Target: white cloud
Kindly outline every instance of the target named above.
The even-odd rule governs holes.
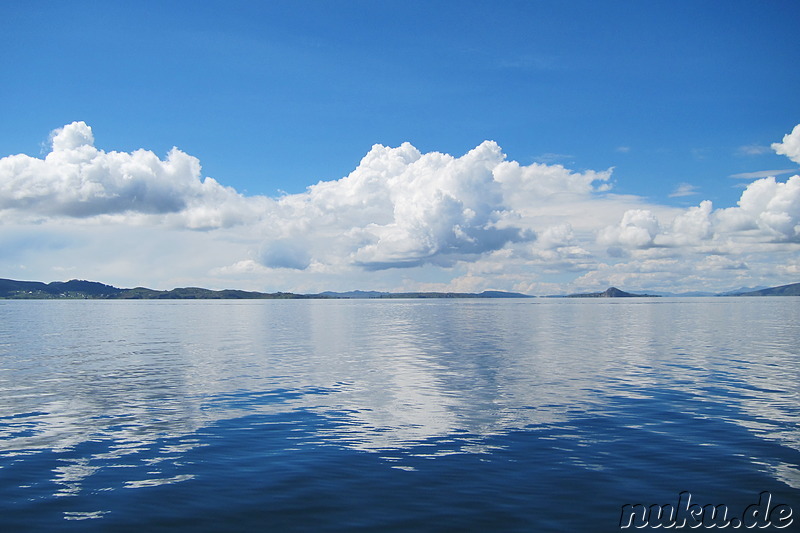
[[[53,152],[62,152],[81,149],[83,147],[92,147],[94,144],[94,137],[91,129],[85,122],[81,121],[64,126],[51,132],[50,139]]]
[[[718,255],[708,255],[698,262],[696,268],[703,270],[719,271],[720,270],[747,270],[748,268],[747,264],[743,261],[739,259],[734,259],[726,256]]]
[[[774,177],[795,172],[799,169],[783,169],[781,170],[769,170],[749,172],[733,174],[728,177],[738,179],[747,179],[749,180],[762,178],[767,177]]]
[[[598,235],[598,243],[605,246],[618,246],[637,248],[644,248],[654,245],[655,238],[661,231],[659,222],[655,215],[648,210],[634,209],[625,212],[618,226],[609,226],[600,231]]]
[[[272,226],[274,231],[266,239],[303,239],[313,259],[322,263],[333,263],[344,259],[369,270],[419,266],[427,263],[448,266],[459,260],[472,259],[515,242],[529,241],[535,238],[536,224],[527,218],[537,206],[555,206],[571,200],[591,197],[592,193],[605,190],[611,171],[576,173],[557,165],[533,164],[527,167],[508,160],[495,142],[486,141],[460,158],[437,152],[422,154],[407,142],[395,149],[376,144],[349,176],[336,181],[322,182],[310,187],[306,193],[284,197],[278,200],[282,221]]]
[[[686,183],[681,183],[668,197],[682,197],[689,196],[697,194],[697,187],[693,185]]]
[[[395,149],[376,144],[350,175],[339,180],[318,183],[301,194],[286,196],[278,200],[278,219],[265,237],[267,242],[291,240],[302,241],[311,259],[325,263],[346,261],[370,270],[397,267],[413,267],[428,263],[447,265],[463,257],[478,255],[500,248],[509,242],[526,238],[516,226],[499,224],[510,208],[504,203],[502,187],[495,179],[492,171],[505,157],[495,143],[487,141],[460,158],[440,153],[422,154],[408,142]],[[285,254],[279,251],[267,257],[267,265],[283,262]]]
[[[800,242],[800,176],[792,176],[785,183],[777,182],[774,177],[764,178],[751,183],[742,194],[737,207],[721,210],[718,216],[724,229],[730,231],[757,229],[770,238],[778,240]]]
[[[252,203],[228,187],[223,187],[211,178],[200,179],[200,162],[174,147],[163,161],[150,151],[140,150],[131,153],[105,152],[94,147],[94,138],[91,128],[83,122],[75,122],[54,131],[51,136],[52,150],[43,160],[22,154],[0,158],[0,210],[10,210],[21,216],[53,217],[57,215],[80,218],[128,213],[146,215],[183,214],[183,225],[193,228],[202,228],[228,226],[247,221],[247,210],[242,208]]]
[[[655,214],[648,210],[637,209],[626,211],[618,224],[607,226],[598,233],[597,242],[604,246],[641,249],[657,246],[666,246],[670,247],[696,245],[714,239],[718,244],[724,242],[729,246],[735,243],[770,242],[800,242],[800,176],[792,176],[785,182],[779,182],[773,177],[759,179],[749,184],[743,192],[737,206],[713,211],[711,201],[702,201],[699,206],[689,208],[679,214],[668,224],[663,224]]]
[[[555,201],[560,203],[581,198],[593,192],[602,192],[610,189],[609,182],[612,170],[600,171],[587,171],[583,173],[574,172],[560,165],[548,165],[535,163],[525,167],[514,161],[503,161],[494,168],[495,179],[500,183],[511,207],[520,212],[526,212],[532,207]],[[595,188],[595,182],[601,183]]]
[[[712,237],[713,231],[711,218],[712,208],[712,201],[704,200],[698,206],[689,208],[684,212],[674,218],[671,224],[669,233],[665,237],[665,243],[674,246],[680,245],[695,244]]]
[[[541,248],[550,250],[571,245],[575,240],[575,236],[571,225],[567,223],[549,227],[542,231],[536,243]]]
[[[774,143],[770,146],[777,154],[784,155],[796,163],[800,164],[800,123],[794,127],[792,132],[784,136],[781,143]]]
[[[748,145],[740,146],[737,150],[737,154],[745,156],[751,156],[762,155],[772,152],[769,146],[760,145],[756,144],[752,144]]]
[[[716,208],[707,199],[688,209],[645,202],[641,197],[611,193],[612,170],[575,172],[561,165],[508,161],[498,145],[488,140],[461,157],[436,152],[422,153],[407,142],[397,147],[374,146],[350,174],[338,180],[318,182],[302,193],[273,198],[245,196],[202,175],[199,160],[174,148],[163,160],[150,151],[106,152],[95,147],[92,129],[78,121],[52,133],[52,151],[41,159],[18,154],[0,159],[0,266],[4,276],[47,280],[64,276],[89,278],[125,286],[148,285],[158,289],[184,285],[275,291],[314,292],[357,288],[383,290],[513,290],[543,294],[602,289],[610,284],[629,289],[681,290],[792,282],[800,249],[800,175],[781,181],[771,176],[748,183],[736,207]],[[794,158],[797,128],[775,150]],[[675,192],[694,192],[689,185]]]

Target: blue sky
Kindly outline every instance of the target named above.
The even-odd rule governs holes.
[[[4,73],[0,89],[0,157],[22,154],[41,161],[51,150],[51,132],[79,121],[91,128],[93,146],[104,153],[150,151],[163,162],[173,147],[200,161],[197,183],[209,176],[261,214],[244,221],[181,226],[173,220],[186,203],[178,191],[173,210],[132,205],[74,210],[19,200],[25,181],[7,166],[3,225],[0,238],[7,251],[0,276],[52,279],[105,276],[101,281],[167,287],[181,283],[282,290],[372,288],[497,288],[547,292],[621,281],[633,288],[659,282],[663,288],[724,288],[730,284],[798,281],[797,237],[750,210],[761,241],[723,209],[734,208],[749,184],[772,173],[780,186],[797,173],[798,162],[771,149],[800,122],[800,46],[797,39],[800,5],[795,1],[747,2],[228,2],[16,2],[0,6],[0,60]],[[407,141],[423,156],[437,152],[460,158],[486,141],[494,141],[508,162],[564,167],[576,175],[614,170],[587,190],[566,187],[574,195],[563,214],[593,198],[583,212],[597,221],[554,220],[553,201],[540,213],[516,208],[509,180],[496,204],[469,220],[474,233],[461,218],[443,230],[430,225],[444,203],[402,221],[398,214],[417,189],[393,187],[387,206],[395,219],[346,218],[347,205],[335,203],[340,233],[359,228],[334,260],[320,244],[335,237],[315,230],[325,217],[308,222],[303,231],[281,226],[279,208],[265,201],[288,197],[289,219],[300,220],[319,205],[306,187],[351,175],[376,143],[396,150]],[[159,248],[119,264],[98,251],[111,223],[115,242],[144,239],[216,251],[200,266],[143,275]],[[642,276],[643,262],[665,261],[689,258],[726,265],[703,279],[668,282]],[[706,200],[713,203],[709,216],[729,220],[703,237],[709,246],[685,249],[673,220]],[[629,210],[649,211],[657,221],[649,242],[633,239],[622,247],[611,231]],[[564,239],[547,264],[541,237],[558,226]],[[445,184],[437,188],[463,208],[475,211],[474,189],[459,196]],[[776,216],[797,217],[793,187],[775,191],[788,207]],[[340,197],[364,194],[363,203],[385,204],[341,182]],[[105,184],[104,194],[122,194],[96,175],[75,178]],[[647,226],[649,218],[628,216],[628,226]],[[748,258],[757,241],[762,259]],[[426,229],[410,238],[409,227]]]

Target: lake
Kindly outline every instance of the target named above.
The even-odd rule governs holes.
[[[800,521],[800,297],[753,297],[749,298],[514,299],[437,300],[0,301],[0,531],[619,531],[624,505],[678,504],[680,492],[689,491],[693,503],[723,505],[737,518],[767,490],[772,503],[794,508],[792,531]]]

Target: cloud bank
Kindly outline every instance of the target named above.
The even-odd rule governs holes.
[[[749,183],[736,206],[716,209],[707,199],[688,209],[661,205],[612,192],[612,169],[575,171],[558,164],[524,164],[508,160],[497,143],[486,141],[460,157],[436,152],[422,153],[407,142],[395,148],[375,144],[350,174],[337,180],[319,182],[302,193],[273,198],[243,195],[202,174],[199,160],[174,147],[163,159],[150,151],[108,152],[96,148],[93,131],[85,122],[73,122],[51,133],[51,151],[41,159],[22,154],[0,158],[0,244],[6,243],[5,271],[51,261],[51,268],[80,268],[81,261],[71,250],[113,273],[123,259],[112,261],[98,251],[102,240],[118,234],[125,244],[114,247],[118,256],[130,262],[156,261],[158,256],[176,264],[165,265],[209,286],[245,286],[256,289],[305,290],[357,287],[387,289],[474,290],[495,288],[536,293],[618,284],[630,288],[676,288],[689,283],[707,287],[756,278],[797,275],[800,226],[800,175],[781,181],[770,175]],[[800,124],[772,149],[800,164]],[[34,242],[53,242],[56,231],[68,245],[38,253]],[[697,194],[689,184],[680,184],[674,196]],[[152,239],[147,246],[129,240]],[[115,282],[111,274],[100,279]]]

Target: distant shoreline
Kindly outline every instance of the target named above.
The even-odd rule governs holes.
[[[0,299],[18,299],[39,300],[62,299],[145,300],[249,299],[524,299],[537,297],[520,293],[501,291],[484,291],[480,293],[440,292],[409,292],[397,293],[374,291],[324,292],[313,294],[300,294],[288,292],[265,293],[232,289],[214,290],[196,287],[176,288],[164,291],[142,287],[130,288],[119,288],[94,281],[76,280],[49,283],[0,279]],[[612,287],[602,292],[545,296],[541,298],[614,298],[722,296],[800,296],[800,283],[740,292],[664,294],[631,293]]]

